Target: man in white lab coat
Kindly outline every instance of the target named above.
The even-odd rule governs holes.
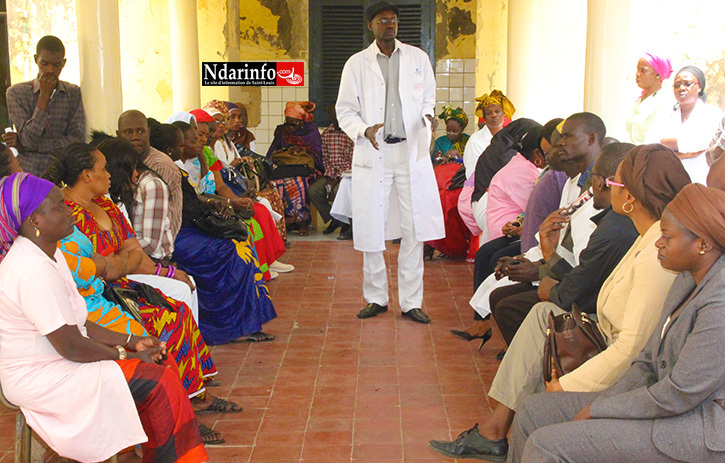
[[[355,143],[352,166],[352,199],[354,248],[364,253],[364,296],[368,304],[357,316],[367,318],[386,312],[389,298],[387,275],[383,253],[386,239],[402,238],[398,256],[398,283],[399,301],[403,316],[419,323],[429,323],[430,319],[422,309],[423,291],[423,242],[442,238],[445,234],[439,194],[429,155],[429,147],[434,123],[435,79],[428,56],[421,49],[396,41],[399,7],[381,0],[365,10],[368,27],[375,35],[375,41],[366,49],[351,56],[343,69],[336,109],[340,126]]]

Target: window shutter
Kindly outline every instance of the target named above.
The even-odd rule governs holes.
[[[325,108],[336,101],[342,69],[348,58],[364,48],[364,37],[361,30],[364,24],[364,11],[362,5],[322,4],[322,35],[321,42],[322,48],[321,59],[322,71],[320,76],[321,86],[321,109]],[[323,111],[317,111],[316,116],[321,116]]]
[[[399,28],[397,37],[401,42],[421,48],[422,24],[422,8],[420,4],[411,4],[409,5],[399,5],[400,12],[399,19]]]

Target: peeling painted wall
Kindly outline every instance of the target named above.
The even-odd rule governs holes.
[[[239,35],[240,47],[240,54],[243,60],[302,59],[307,60],[309,55],[308,36],[308,27],[309,9],[307,0],[239,0],[240,28]]]
[[[437,0],[436,5],[436,60],[447,59],[470,59],[475,58],[476,48],[476,26],[478,5],[478,0]]]

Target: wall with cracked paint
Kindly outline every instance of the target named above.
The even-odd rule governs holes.
[[[290,59],[307,60],[309,55],[308,36],[308,0],[239,0],[240,27],[239,32],[239,46],[241,56],[246,60],[261,60]]]
[[[476,57],[476,27],[478,4],[478,0],[437,0],[436,5],[436,47],[435,54],[436,60],[447,59],[471,59]]]

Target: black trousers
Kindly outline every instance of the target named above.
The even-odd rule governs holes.
[[[503,257],[512,257],[521,254],[520,238],[511,238],[504,236],[486,243],[476,252],[474,267],[473,290],[475,292],[481,283],[493,273],[499,259]],[[474,311],[474,320],[482,320],[481,316]]]
[[[497,289],[492,292],[490,296],[490,305],[493,316],[498,326],[507,345],[509,345],[521,324],[534,305],[540,301],[535,287],[530,283],[519,283],[513,285],[505,286]]]

